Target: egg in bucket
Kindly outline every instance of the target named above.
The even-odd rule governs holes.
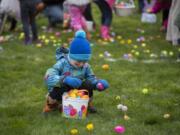
[[[68,118],[85,119],[87,115],[87,111],[89,99],[88,91],[86,90],[79,90],[75,89],[68,92],[69,93],[64,93],[63,96],[63,101],[62,103],[63,107],[63,111],[62,115],[67,118]]]

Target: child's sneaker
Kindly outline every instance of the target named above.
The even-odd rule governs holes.
[[[48,96],[47,99],[46,103],[43,109],[43,113],[47,113],[52,111],[57,110],[59,105],[57,101],[52,99]]]
[[[46,103],[43,109],[43,113],[47,113],[58,109],[58,104],[57,103],[51,104]]]
[[[32,44],[32,40],[30,39],[25,39],[24,42],[25,45],[31,45]]]

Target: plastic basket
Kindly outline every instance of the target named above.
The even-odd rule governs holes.
[[[76,98],[68,97],[68,93],[64,93],[63,96],[63,103],[62,101],[63,109],[63,114],[62,112],[63,117],[69,118],[84,119],[86,118],[87,114],[87,110],[88,106],[89,98],[85,99],[80,98]],[[86,90],[80,90],[78,91],[83,91],[87,93],[88,95],[88,91]]]
[[[143,13],[141,17],[141,22],[146,23],[156,23],[157,19],[156,15],[151,13]]]
[[[119,5],[118,4],[117,2],[114,7],[115,13],[117,16],[128,16],[133,14],[135,10],[135,8],[134,1],[131,0],[130,3],[127,4],[129,5],[124,7]]]

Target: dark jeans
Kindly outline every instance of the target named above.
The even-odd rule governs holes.
[[[34,15],[36,11],[35,6],[35,2],[32,0],[26,0],[24,1],[20,1],[21,15],[22,22],[23,26],[23,30],[25,34],[25,40],[29,40],[30,38],[30,32],[29,28],[31,25],[31,27],[33,38],[35,41],[37,38],[37,29],[35,20],[35,16]]]
[[[53,89],[49,94],[49,96],[53,99],[55,99],[61,102],[62,100],[62,96],[64,92],[67,92],[73,89],[73,88],[70,87],[64,84],[63,85],[63,86],[59,88],[60,87],[54,87]],[[95,88],[94,84],[93,86],[92,83],[89,81],[87,80],[83,82],[79,89],[84,89],[88,90],[89,96],[90,98],[93,97],[93,91]]]
[[[111,8],[105,0],[94,0],[93,3],[94,1],[99,8],[102,14],[101,20],[101,24],[109,27],[111,24],[113,15],[112,14],[112,10]],[[85,15],[86,20],[91,21],[95,22],[94,21],[92,15],[91,9],[91,5],[89,3],[87,7],[86,6],[84,17]]]

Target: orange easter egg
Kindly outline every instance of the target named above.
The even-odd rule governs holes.
[[[84,95],[80,98],[84,99],[88,99],[90,97],[88,95]]]
[[[108,64],[104,64],[103,66],[102,64],[102,68],[105,70],[109,70],[109,65]]]

